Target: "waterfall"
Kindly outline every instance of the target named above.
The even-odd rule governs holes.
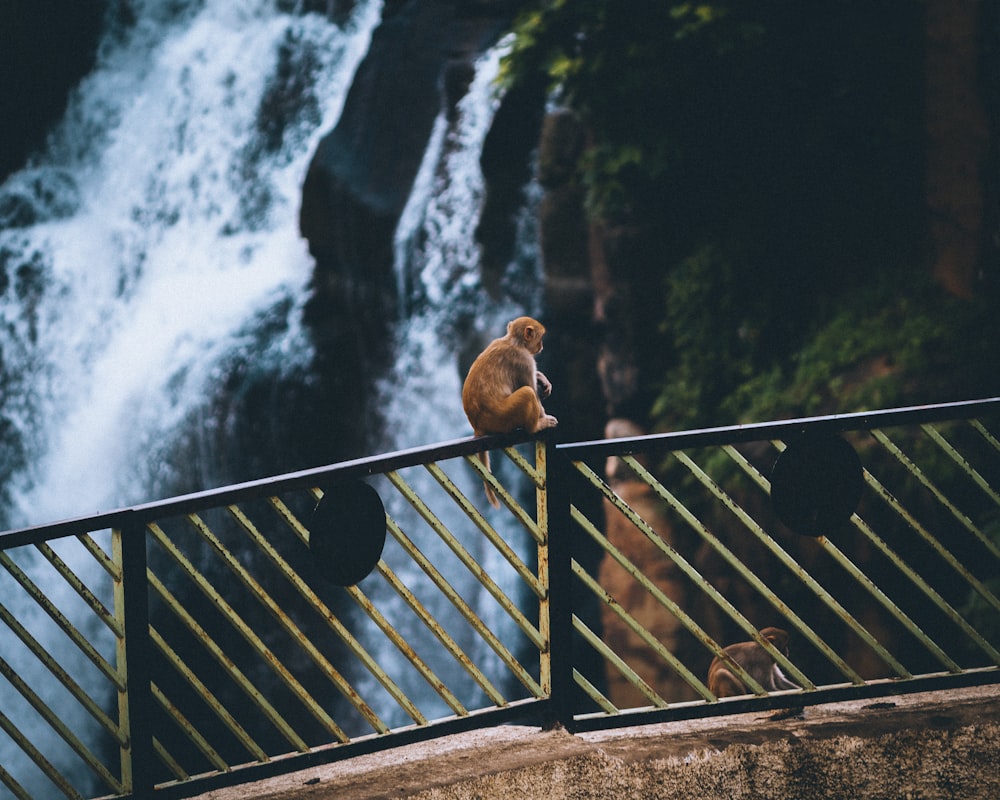
[[[263,316],[276,317],[283,334],[254,356],[284,370],[309,359],[309,346],[297,326],[312,263],[295,224],[301,179],[317,137],[332,126],[379,11],[373,2],[361,10],[351,30],[342,31],[317,15],[291,17],[268,10],[272,3],[208,2],[186,15],[160,22],[158,42],[149,42],[148,21],[123,42],[106,43],[99,66],[83,83],[46,153],[4,185],[0,209],[8,209],[0,244],[3,266],[15,286],[2,297],[4,372],[9,376],[2,411],[32,462],[10,477],[11,525],[76,515],[147,499],[155,485],[169,485],[168,475],[137,482],[123,464],[148,463],[148,448],[169,437],[191,406],[209,395],[219,358],[247,340]],[[15,216],[33,224],[11,225]]]
[[[135,1],[127,5],[134,18],[125,25],[113,8],[95,69],[75,91],[64,119],[29,166],[0,186],[0,528],[14,527],[106,510],[186,489],[208,488],[218,477],[198,457],[180,465],[172,455],[178,438],[194,439],[193,454],[219,420],[205,409],[234,362],[276,376],[307,369],[313,352],[300,320],[313,264],[296,226],[302,176],[320,135],[333,127],[382,9],[376,0],[358,3],[352,18],[339,27],[317,14],[291,12],[303,4],[270,0]],[[480,285],[476,232],[485,189],[478,159],[499,100],[494,82],[502,47],[479,60],[470,89],[455,109],[442,109],[394,241],[401,298],[393,367],[381,382],[377,398],[388,424],[378,449],[393,450],[470,434],[460,403],[462,342],[495,338],[514,315],[536,312],[541,293],[534,225],[537,192],[530,191],[519,221],[521,249],[507,269],[516,289],[497,299]],[[59,635],[0,569],[0,600],[49,647]],[[13,557],[61,607],[70,607],[73,591],[33,553],[22,548]],[[0,763],[20,775],[30,793],[47,797],[52,786],[34,774],[17,747],[0,732]],[[48,726],[7,690],[0,692],[0,711],[17,720],[30,739],[42,741]],[[511,679],[479,637],[458,633],[459,643],[498,685]],[[517,581],[492,549],[471,543],[474,557],[516,598]],[[72,541],[56,545],[60,555],[85,579],[98,566]],[[516,625],[486,601],[480,613],[504,642],[518,639]],[[497,515],[497,527],[530,562],[532,543],[526,533]],[[24,674],[40,669],[29,653],[5,642],[3,657]],[[390,487],[378,486],[391,514],[407,529],[412,514]],[[470,574],[455,586],[474,606],[485,592]],[[64,647],[68,673],[94,672],[75,648]],[[104,651],[107,637],[90,618],[71,618]],[[73,757],[53,749],[51,759],[62,772],[86,773]],[[463,492],[481,501],[482,484],[466,469],[458,478]],[[431,664],[448,681],[468,680],[458,664]],[[407,583],[425,583],[413,564],[393,564]],[[372,598],[390,607],[400,599],[373,581]],[[439,620],[452,613],[442,597],[427,600]],[[402,688],[436,709],[418,680]],[[94,722],[80,709],[69,727],[85,731]],[[398,657],[388,642],[376,660]],[[516,472],[496,458],[505,482]]]
[[[502,43],[479,60],[470,89],[453,114],[443,109],[438,117],[412,191],[398,225],[394,242],[395,266],[402,316],[398,325],[393,368],[381,384],[379,405],[386,418],[385,449],[400,449],[472,434],[461,405],[463,337],[484,342],[503,334],[508,320],[523,314],[538,314],[542,285],[535,228],[540,191],[535,183],[526,187],[526,200],[518,219],[519,249],[505,271],[522,283],[516,294],[492,298],[480,283],[480,251],[475,239],[485,192],[479,158],[499,101],[495,80],[506,44]],[[486,624],[505,642],[517,642],[521,634],[515,623],[493,601],[471,573],[455,559],[453,571],[446,572],[461,596],[470,601]],[[505,560],[479,535],[460,536],[472,555],[513,599],[521,598],[522,585]],[[496,685],[509,685],[512,680],[500,661],[479,636],[459,626],[459,643]],[[490,521],[527,563],[532,563],[534,543],[525,531],[505,512],[489,512]],[[389,513],[406,530],[421,527],[416,514],[391,487],[378,486]],[[470,468],[448,472],[466,495],[484,509],[483,486]],[[471,683],[459,664],[448,657],[431,665],[452,686]],[[426,583],[426,578],[410,560],[386,558],[411,588]],[[435,564],[448,563],[448,547],[429,533],[419,543]],[[433,591],[421,599],[437,618],[457,618],[444,597]],[[468,532],[472,525],[457,508],[445,510],[442,520],[453,533]],[[385,586],[371,584],[381,604],[400,609],[391,619],[406,619],[400,599]],[[408,476],[420,496],[428,497],[437,486],[428,472]],[[494,467],[507,485],[516,485],[520,475],[502,459],[494,457]],[[403,690],[426,694],[417,676]],[[437,712],[448,713],[444,703],[435,697]],[[414,624],[413,635],[426,635],[426,630]],[[393,723],[406,721],[401,715]]]
[[[0,188],[0,528],[39,523],[148,500],[186,480],[197,486],[205,474],[183,475],[165,456],[171,442],[189,428],[219,380],[225,360],[242,359],[277,375],[308,363],[311,349],[299,321],[313,264],[296,226],[301,181],[319,136],[333,126],[382,8],[375,0],[361,3],[341,28],[318,14],[278,11],[296,4],[262,0],[143,1],[111,9],[95,68],[73,94],[67,114],[31,163]],[[46,644],[58,650],[57,632],[0,569],[0,600]],[[32,553],[23,549],[12,555],[56,603],[73,592]],[[0,694],[0,708],[36,742],[47,728],[6,686]],[[26,676],[42,668],[4,630],[4,658]],[[59,552],[85,579],[99,566],[69,542]],[[18,775],[27,758],[0,733],[0,763]],[[66,671],[88,673],[89,664],[76,648],[64,646]],[[27,778],[23,785],[36,796],[47,796],[53,787]],[[76,763],[53,748],[51,758],[58,768],[72,772]],[[62,704],[80,710],[70,727],[84,730],[94,722],[74,703]],[[90,618],[85,634],[100,645],[103,635]]]

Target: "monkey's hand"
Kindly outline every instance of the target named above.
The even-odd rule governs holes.
[[[544,374],[537,371],[536,390],[540,399],[545,399],[551,394],[552,388],[551,383]]]

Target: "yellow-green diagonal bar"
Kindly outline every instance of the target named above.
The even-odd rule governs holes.
[[[672,599],[657,586],[575,506],[570,507],[571,518],[646,591],[658,603],[681,623],[685,629],[714,655],[724,660],[727,665],[754,694],[765,694],[763,687],[741,666],[730,658],[708,633]],[[707,690],[699,679],[691,686],[701,695]]]
[[[511,565],[525,582],[536,596],[540,597],[542,590],[536,577],[498,532],[493,528],[485,518],[457,486],[437,464],[432,462],[424,465],[425,467],[454,501],[459,508],[468,516],[482,533]]]
[[[865,480],[880,497],[926,542],[982,596],[996,608],[1000,608],[1000,604],[990,590],[971,574],[944,548],[925,529],[871,473],[864,469]],[[991,645],[932,587],[912,569],[906,566],[908,576],[940,610],[991,658],[995,664],[1000,665],[1000,653]],[[904,564],[899,558],[899,565]]]
[[[1000,548],[974,524],[970,518],[954,505],[949,498],[935,486],[921,469],[881,430],[871,430],[871,435],[891,454],[951,513],[954,518],[982,544],[986,547],[995,558],[1000,559]]]
[[[230,767],[225,761],[181,711],[166,695],[154,681],[151,688],[153,696],[167,714],[183,733],[212,765],[216,770],[225,771]]]
[[[856,512],[851,518],[852,524],[873,544],[905,575],[920,588],[927,585],[876,533]],[[914,624],[909,629],[916,637],[950,672],[957,673],[962,672],[961,667],[918,626]],[[933,589],[926,588],[936,595]]]
[[[285,524],[297,537],[302,543],[308,546],[309,542],[309,531],[301,522],[288,506],[278,497],[268,497],[268,501],[275,510]],[[315,489],[314,495],[318,495],[317,498],[322,496],[322,493]]]
[[[756,538],[820,600],[840,618],[859,636],[899,675],[907,674],[905,668],[867,632],[861,624],[785,550],[767,534],[757,522],[683,451],[674,451],[673,455],[682,464],[719,500],[723,503]],[[864,679],[854,670],[792,610],[785,605],[728,547],[712,534],[705,540],[753,587],[792,622],[797,631],[822,653],[844,676],[857,685],[864,684]],[[655,481],[654,491],[662,497],[663,486],[631,456],[624,459],[632,468],[637,470],[644,482]]]
[[[513,515],[537,542],[541,542],[541,536],[536,522],[531,516],[513,497],[491,472],[486,470],[476,456],[467,456],[465,460],[483,481],[491,486],[499,499],[505,504]]]
[[[121,571],[119,565],[115,564],[114,560],[94,540],[89,534],[81,534],[76,537],[113,580],[119,580]]]
[[[957,450],[951,443],[947,441],[941,433],[929,424],[922,424],[921,428],[962,470],[966,472],[969,476],[992,500],[995,505],[1000,506],[1000,494],[990,486],[986,480]]]
[[[230,507],[242,528],[256,545],[293,586],[300,595],[320,616],[347,646],[351,652],[376,679],[404,711],[418,724],[425,724],[426,720],[421,712],[355,637],[284,558],[278,552],[247,516],[234,507]],[[289,509],[276,498],[270,498],[271,504],[279,513],[286,524],[299,523]]]
[[[252,738],[243,727],[222,704],[210,689],[203,683],[155,628],[150,625],[150,636],[152,640],[175,669],[232,734],[258,761],[263,762],[268,760],[267,754]]]
[[[508,704],[503,696],[448,633],[395,573],[383,559],[378,562],[377,570],[452,656],[484,691],[497,707]],[[464,710],[455,709],[457,714],[465,714]]]
[[[460,701],[421,657],[417,653],[360,588],[355,585],[344,588],[346,592],[398,650],[458,716],[468,713]]]
[[[336,687],[380,733],[389,729],[367,706],[343,677],[288,618],[269,594],[222,544],[202,519],[195,514],[189,514],[186,519],[199,534],[216,552],[226,566],[247,588],[305,652]],[[232,606],[226,602],[185,556],[170,542],[168,546],[172,556],[181,564],[190,577],[208,598],[212,600],[230,623],[257,652],[320,724],[333,736],[343,742],[350,739],[335,721],[283,664],[277,656]],[[157,536],[163,547],[165,537]]]
[[[901,558],[889,546],[858,514],[854,513],[851,517],[852,524],[877,548],[913,583],[932,599],[936,592]],[[961,667],[936,644],[923,630],[904,615],[896,615],[899,620],[908,622],[907,629],[951,672],[956,673],[961,672]],[[780,452],[786,448],[785,443],[775,439],[772,443]],[[896,605],[890,602],[886,607],[892,610]],[[869,475],[865,469],[864,475]]]
[[[929,544],[943,561],[960,575],[994,608],[1000,611],[1000,600],[977,578],[932,534],[911,515],[896,498],[873,477],[878,486],[877,491],[922,539]],[[995,545],[960,511],[942,494],[937,490],[920,469],[881,431],[871,431],[872,435],[929,491],[962,523],[964,527],[992,551],[994,555],[1000,554]]]
[[[32,653],[94,718],[123,746],[127,743],[118,726],[108,715],[60,665],[30,633],[24,628],[4,605],[0,602],[0,618],[18,637]]]
[[[98,618],[117,636],[124,635],[115,617],[83,582],[55,552],[48,544],[41,542],[35,546],[70,586],[91,609]]]
[[[825,537],[818,537],[816,541],[836,563],[840,566],[916,638],[932,651],[939,660],[946,665],[954,664],[948,656],[933,642],[926,635],[914,621],[893,602],[871,578],[867,575],[845,554],[831,541]],[[740,453],[730,446],[726,446],[726,450],[751,478],[757,482],[765,491],[770,492],[770,482],[754,468]],[[851,521],[859,530],[868,527],[855,514]],[[780,451],[786,447],[783,442],[776,440],[771,444]],[[912,677],[908,672],[904,677]]]
[[[307,752],[309,748],[281,715],[190,614],[170,591],[151,571],[147,571],[149,583],[165,603],[182,622],[223,669],[244,692],[254,705],[261,710],[267,718],[292,746],[301,752]]]
[[[1000,453],[1000,442],[983,424],[980,420],[974,419],[968,420],[971,427],[975,430],[996,450]]]
[[[502,449],[505,455],[529,478],[536,489],[541,488],[544,482],[544,475],[523,456],[517,450],[514,446]]]
[[[542,638],[537,628],[535,628],[492,578],[448,529],[419,496],[396,471],[385,473],[390,481],[431,528],[450,548],[469,571],[516,623],[536,647],[540,649],[543,645]]]
[[[21,784],[17,782],[11,774],[0,763],[0,782],[9,788],[17,800],[33,800]]]
[[[69,728],[49,706],[39,697],[6,660],[0,657],[0,672],[56,733],[65,741],[87,766],[97,774],[112,791],[119,793],[123,792],[122,784]]]
[[[573,670],[573,678],[576,683],[605,713],[612,714],[618,714],[619,710],[598,688],[581,673],[575,667]]]
[[[631,630],[654,652],[706,700],[714,700],[714,696],[702,682],[654,636],[643,626],[573,558],[571,563],[573,572],[590,590],[599,599]]]
[[[87,658],[113,683],[118,691],[123,691],[125,687],[124,681],[117,672],[97,650],[59,610],[48,597],[14,561],[4,552],[0,552],[0,562],[28,594],[46,613]],[[109,625],[113,633],[120,639],[123,635],[121,625],[112,618]]]
[[[573,462],[574,466],[667,557],[690,579],[751,638],[763,647],[771,656],[778,663],[803,686],[812,687],[812,683],[794,664],[754,627],[752,623],[686,560],[679,552],[660,537],[641,516],[610,488],[596,472],[583,462]],[[698,526],[702,523],[680,503],[678,509],[689,523]]]
[[[585,641],[622,674],[622,676],[650,701],[653,706],[660,708],[666,708],[669,704],[619,656],[604,643],[579,617],[574,614],[572,620],[574,629],[583,637]]]
[[[71,800],[83,800],[83,796],[78,792],[43,754],[22,734],[20,729],[0,710],[0,727],[35,764],[46,777],[55,784],[64,795]]]
[[[166,749],[158,737],[152,736],[152,742],[154,751],[164,765],[168,768],[178,781],[184,781],[189,779],[190,775]]]
[[[542,689],[538,684],[517,660],[509,650],[479,617],[437,569],[407,536],[393,519],[387,516],[387,525],[388,531],[410,557],[424,572],[441,592],[508,667],[523,685],[536,697],[543,697]]]

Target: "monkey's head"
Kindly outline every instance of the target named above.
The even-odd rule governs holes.
[[[531,317],[523,316],[508,323],[507,330],[507,336],[520,346],[525,348],[534,355],[540,352],[543,348],[542,340],[545,333],[545,328],[541,323]]]
[[[775,648],[786,655],[789,655],[788,642],[789,644],[789,634],[785,630],[773,627],[764,627],[760,632],[763,636],[773,644]]]

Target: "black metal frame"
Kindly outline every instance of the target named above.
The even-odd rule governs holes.
[[[572,659],[571,544],[575,529],[570,517],[572,460],[788,437],[810,430],[833,433],[869,428],[967,418],[1000,411],[1000,397],[981,400],[716,428],[620,439],[557,444],[549,439],[546,443],[548,510],[551,695],[383,735],[372,735],[310,752],[246,766],[155,789],[151,782],[155,757],[151,730],[143,723],[153,702],[150,689],[148,617],[145,524],[155,519],[236,503],[247,499],[328,484],[338,480],[363,477],[433,461],[472,455],[482,451],[524,443],[534,438],[520,431],[502,436],[464,439],[311,469],[85,517],[0,533],[0,551],[106,528],[120,528],[122,538],[129,701],[134,787],[130,798],[179,798],[426,740],[506,722],[517,722],[549,728],[559,725],[572,732],[807,705],[1000,682],[1000,670],[988,669],[904,681],[875,681],[862,686],[840,686],[808,693],[783,694],[715,703],[680,704],[664,709],[626,711],[616,715],[575,715],[572,699],[576,693]]]

